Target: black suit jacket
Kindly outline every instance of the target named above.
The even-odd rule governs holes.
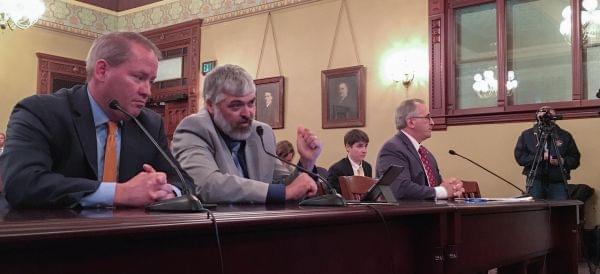
[[[409,139],[402,131],[398,131],[398,133],[385,143],[378,154],[376,167],[377,169],[377,176],[381,176],[388,167],[393,164],[405,167],[396,180],[392,183],[391,187],[397,199],[431,199],[435,198],[435,191],[433,187],[429,187],[427,177],[423,167],[418,153]],[[429,152],[427,156],[435,174],[436,181],[439,185],[442,180],[436,160],[432,154]]]
[[[5,185],[6,198],[13,207],[77,207],[81,198],[96,191],[100,184],[97,173],[97,162],[96,133],[90,105],[85,85],[79,85],[69,89],[62,89],[51,95],[34,95],[19,102],[13,110],[8,124],[6,148],[0,159],[0,167]],[[118,182],[125,182],[143,170],[142,165],[148,163],[158,171],[167,173],[168,181],[183,190],[183,185],[177,177],[176,172],[160,154],[132,120],[122,122],[121,133],[121,147],[119,163]],[[167,141],[161,117],[150,110],[143,109],[138,118],[165,151],[172,158],[167,146]],[[182,170],[187,183],[192,179]]]
[[[346,157],[345,157],[334,164],[329,168],[328,173],[328,182],[341,194],[341,189],[339,183],[339,176],[353,176],[354,174],[350,160]],[[362,165],[366,177],[372,177],[372,169],[370,164],[366,161],[362,161]]]

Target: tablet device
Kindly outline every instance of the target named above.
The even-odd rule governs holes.
[[[388,189],[390,184],[397,178],[404,168],[404,166],[390,165],[386,170],[381,177],[367,192],[361,200],[362,201],[375,201],[382,194],[381,187],[387,187]]]

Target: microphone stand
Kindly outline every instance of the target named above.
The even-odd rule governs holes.
[[[130,114],[121,107],[117,100],[113,99],[109,103],[110,108],[121,112],[131,118],[142,131],[145,135],[152,143],[154,145],[161,155],[175,171],[183,186],[182,191],[183,191],[182,196],[155,202],[145,207],[145,210],[149,211],[166,212],[208,212],[208,211],[197,197],[192,194],[193,192],[186,183],[186,181],[178,167],[174,163],[166,153],[154,139],[137,118]]]
[[[310,171],[298,165],[292,163],[266,150],[264,143],[263,136],[264,131],[262,126],[257,126],[256,131],[259,136],[263,149],[266,154],[279,160],[287,164],[291,165],[295,167],[299,170],[319,179],[327,188],[328,194],[323,195],[305,199],[299,202],[299,205],[304,206],[346,206],[347,204],[344,198],[339,195],[333,187],[329,184],[327,180],[318,174]]]
[[[512,186],[521,192],[522,195],[518,198],[527,197],[529,196],[526,192],[514,184],[512,183],[500,176],[484,167],[468,158],[457,153],[453,150],[448,150],[449,154],[453,155],[458,156],[468,161],[477,166],[505,182]]]

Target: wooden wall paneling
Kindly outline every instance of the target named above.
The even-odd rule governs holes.
[[[200,68],[199,64],[200,52],[200,28],[202,23],[202,19],[198,19],[170,26],[143,32],[142,34],[152,41],[161,51],[166,58],[182,56],[183,60],[182,77],[181,79],[159,82],[152,84],[152,94],[148,104],[151,107],[163,106],[163,118],[165,125],[165,130],[170,141],[176,127],[182,119],[188,115],[198,111],[198,88]]]
[[[38,52],[36,55],[38,58],[38,69],[37,92],[39,94],[49,94],[55,91],[53,84],[55,79],[59,79],[65,81],[81,83],[86,83],[86,74],[85,61],[62,57]]]

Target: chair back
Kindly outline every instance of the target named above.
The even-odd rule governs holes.
[[[481,198],[481,195],[480,190],[476,181],[461,181],[463,182],[463,186],[465,190],[465,192],[463,194],[463,198]]]
[[[361,200],[362,196],[376,183],[376,179],[368,177],[362,176],[340,176],[338,181],[339,181],[341,192],[341,194],[345,200]]]

